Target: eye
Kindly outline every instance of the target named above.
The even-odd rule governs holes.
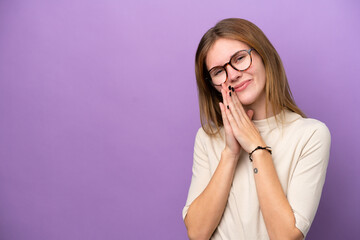
[[[216,76],[222,73],[224,71],[221,69],[219,69],[214,72],[214,76]]]
[[[244,53],[240,53],[234,57],[234,62],[232,63],[238,63],[242,61],[243,61],[246,56]]]
[[[211,76],[214,77],[215,77],[223,73],[224,70],[221,68],[216,68],[218,69],[213,69],[211,72]]]
[[[235,62],[239,62],[245,57],[243,56],[238,56],[235,61]]]

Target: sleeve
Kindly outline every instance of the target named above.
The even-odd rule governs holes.
[[[192,174],[192,178],[185,207],[184,207],[182,212],[183,220],[185,219],[188,209],[191,204],[203,191],[205,189],[211,178],[211,174],[209,164],[208,156],[206,152],[206,149],[202,141],[206,134],[202,128],[200,128],[196,135],[194,147],[193,161]]]
[[[293,210],[297,228],[302,232],[305,237],[309,230],[318,207],[325,179],[329,158],[331,137],[328,129],[325,124],[321,123],[310,135],[303,146],[301,153],[289,185],[287,198]]]

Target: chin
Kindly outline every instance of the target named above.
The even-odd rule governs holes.
[[[252,92],[251,91],[247,92],[243,92],[242,94],[238,94],[239,99],[243,106],[252,107],[250,106],[256,103],[254,102],[264,102],[265,104],[265,93],[261,94],[263,93]]]
[[[254,103],[256,98],[253,96],[239,96],[239,99],[242,105],[246,106],[250,105]]]

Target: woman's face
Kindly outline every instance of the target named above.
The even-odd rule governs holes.
[[[254,110],[259,109],[259,110],[264,108],[266,99],[265,88],[266,77],[265,72],[265,68],[261,58],[255,50],[251,51],[252,63],[250,67],[246,70],[241,72],[236,70],[229,65],[225,66],[228,76],[226,83],[225,82],[227,88],[230,84],[234,88],[242,104]],[[240,41],[224,38],[220,38],[213,44],[208,53],[206,59],[206,65],[208,70],[216,66],[222,66],[229,61],[233,54],[240,50],[249,50],[250,48],[248,45]],[[221,90],[221,86],[214,87],[219,91]]]

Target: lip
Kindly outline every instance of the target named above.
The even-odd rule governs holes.
[[[238,85],[234,87],[235,91],[238,92],[242,91],[251,83],[252,79],[244,81]]]

